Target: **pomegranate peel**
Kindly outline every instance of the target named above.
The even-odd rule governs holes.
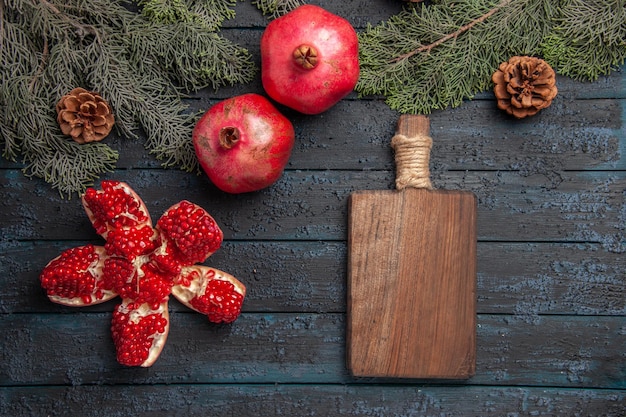
[[[104,246],[86,245],[66,250],[47,264],[40,275],[40,282],[52,302],[70,306],[85,306],[103,302],[119,296],[123,299],[113,313],[111,331],[119,363],[128,366],[151,366],[159,356],[167,338],[169,327],[168,301],[172,289],[190,285],[189,270],[198,270],[202,276],[211,275],[202,271],[213,268],[193,265],[204,260],[221,247],[223,234],[214,219],[202,208],[185,200],[169,208],[153,228],[147,208],[137,194],[125,183],[117,181],[103,181],[102,190],[88,189],[82,198],[83,205],[96,231],[107,240]],[[209,292],[218,298],[206,312],[187,304],[193,309],[207,315],[213,322],[233,322],[239,315],[246,288],[231,275],[221,272],[212,274],[221,278],[218,288]]]
[[[258,94],[248,93],[220,101],[209,108],[196,124],[192,133],[194,149],[200,165],[212,183],[222,191],[234,194],[252,192],[268,187],[278,181],[288,163],[295,140],[295,133],[292,123],[266,98]]]
[[[280,103],[304,114],[318,114],[328,110],[353,90],[359,77],[358,37],[356,31],[347,20],[315,5],[305,4],[274,20],[268,24],[261,38],[261,76],[264,89],[271,98]]]

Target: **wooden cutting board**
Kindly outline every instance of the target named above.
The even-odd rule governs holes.
[[[358,191],[350,195],[348,229],[348,270],[347,367],[354,376],[381,377],[467,379],[475,373],[476,329],[476,199],[472,192],[432,190],[428,179],[427,183],[396,190]],[[426,116],[402,115],[398,123],[397,135],[408,137],[429,136],[429,120]],[[401,175],[398,160],[399,151],[396,147],[397,176]],[[424,162],[427,170],[430,146]]]

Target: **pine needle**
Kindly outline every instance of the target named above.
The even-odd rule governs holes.
[[[383,95],[390,107],[402,113],[428,114],[435,110],[458,106],[478,93],[491,87],[491,76],[500,64],[515,55],[543,56],[559,73],[577,78],[592,80],[623,63],[626,52],[625,38],[626,10],[625,0],[490,0],[442,0],[429,5],[421,3],[408,6],[401,12],[376,26],[369,26],[359,35],[361,74],[356,89],[360,96]]]
[[[273,19],[281,16],[304,4],[304,2],[300,0],[256,0],[252,2],[258,9],[262,11],[263,14]]]
[[[22,157],[25,175],[44,179],[65,196],[81,192],[103,173],[114,169],[119,155],[104,142],[79,145],[70,138],[62,135],[56,119],[55,106],[60,97],[76,87],[98,92],[111,104],[116,120],[115,129],[125,137],[137,139],[141,130],[146,136],[145,147],[166,166],[198,172],[198,165],[191,143],[191,132],[197,115],[190,112],[184,101],[185,92],[249,82],[257,71],[248,51],[217,34],[224,20],[234,17],[235,0],[144,0],[138,2],[139,12],[132,11],[136,6],[122,0],[14,0],[0,3],[0,145],[3,157],[15,161]]]
[[[606,75],[624,63],[626,56],[626,0],[570,0],[562,9],[562,13],[556,21],[553,32],[542,41],[541,50],[546,60],[555,66],[560,74],[580,80],[594,81],[601,75]]]

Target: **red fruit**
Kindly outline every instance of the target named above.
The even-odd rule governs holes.
[[[281,175],[288,161],[294,144],[295,134],[291,122],[284,116],[263,96],[250,93],[227,99],[212,106],[197,123],[192,134],[195,151],[201,166],[213,183],[223,191],[230,193],[242,193],[256,191],[269,186],[276,182]]]
[[[147,254],[153,252],[157,244],[157,232],[149,225],[141,225],[137,227],[133,226],[113,229],[108,232],[105,248],[107,252],[110,256],[120,256],[129,259],[134,259],[138,256]]]
[[[95,304],[110,300],[117,295],[113,290],[103,288],[102,275],[102,270],[107,257],[106,250],[102,246],[87,245],[66,250],[60,255],[48,263],[40,275],[40,282],[51,301],[60,304],[72,306],[79,306]]]
[[[201,266],[194,266],[183,268],[179,279],[179,283],[172,288],[172,294],[183,304],[207,316],[210,321],[216,323],[231,323],[240,315],[242,304],[246,291],[244,285],[231,275],[211,267]]]
[[[147,225],[151,225],[151,220],[146,206],[136,193],[125,183],[117,181],[102,181],[102,190],[96,190],[92,188],[87,189],[82,198],[83,205],[89,218],[97,232],[106,239],[109,231],[117,228]]]
[[[164,240],[171,243],[173,248],[172,255],[184,265],[190,265],[204,261],[220,247],[223,239],[223,233],[213,218],[202,208],[188,201],[181,201],[168,209],[162,217],[157,221],[157,228],[163,236]]]
[[[123,300],[114,313],[111,328],[119,363],[129,366],[151,366],[158,357],[166,340],[169,328],[168,300],[174,284],[198,287],[181,273],[184,267],[202,270],[208,267],[189,267],[195,263],[203,261],[220,247],[223,237],[222,232],[212,217],[203,208],[184,200],[169,209],[157,223],[157,229],[152,228],[149,214],[143,202],[126,183],[105,180],[102,190],[88,189],[83,197],[83,205],[96,230],[107,240],[104,246],[87,245],[67,250],[48,264],[41,273],[40,280],[51,301],[72,306],[81,306],[103,302],[119,295]],[[244,285],[228,274],[221,273],[225,278],[218,282],[212,282],[194,302],[195,307],[216,322],[231,321],[238,316],[245,291]]]
[[[317,6],[311,5],[303,5],[269,23],[261,38],[261,66],[263,86],[268,95],[276,101],[304,114],[316,114],[326,111],[353,90],[359,78],[358,39],[356,32],[348,21]]]
[[[112,288],[124,299],[128,299],[140,304],[147,303],[156,309],[155,306],[166,301],[170,293],[174,277],[163,273],[151,263],[147,262],[137,265],[126,259],[122,258],[111,258],[106,261],[103,273],[108,285],[112,285]]]
[[[123,365],[150,367],[159,356],[165,344],[169,330],[169,318],[167,302],[153,307],[147,304],[139,304],[130,300],[125,300],[115,308],[113,315],[111,329],[113,341],[116,348],[118,362]]]
[[[102,279],[104,288],[112,289],[117,294],[127,293],[133,289],[126,290],[126,287],[130,286],[136,271],[137,266],[130,260],[120,257],[109,257],[105,262],[102,271]]]

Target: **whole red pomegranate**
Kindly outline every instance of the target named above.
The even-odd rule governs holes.
[[[315,5],[303,5],[269,23],[261,38],[261,60],[262,82],[267,94],[276,101],[304,114],[319,114],[330,108],[353,90],[359,77],[358,40],[356,32],[348,21]]]
[[[249,93],[224,100],[214,105],[203,115],[194,128],[192,135],[195,152],[201,166],[213,183],[222,190],[229,193],[242,193],[256,191],[269,186],[278,180],[287,164],[294,144],[295,136],[293,125],[264,97],[258,94]]]

